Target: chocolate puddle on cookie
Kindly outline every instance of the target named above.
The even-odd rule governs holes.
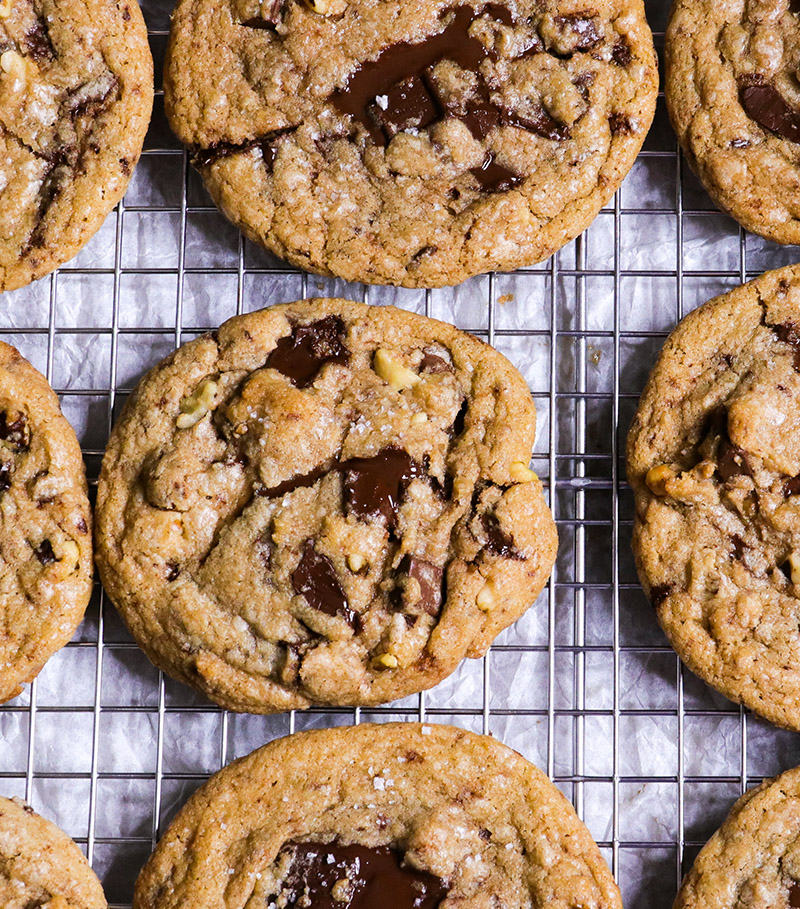
[[[311,384],[322,365],[328,362],[343,364],[348,362],[350,354],[344,343],[346,331],[344,323],[340,317],[332,315],[307,325],[298,325],[293,328],[291,335],[280,338],[265,363],[265,367],[275,369],[290,379],[297,388],[306,388]]]
[[[330,616],[340,616],[352,627],[356,627],[358,615],[350,608],[332,562],[328,557],[317,552],[312,541],[306,540],[301,561],[290,577],[296,593],[303,595],[310,606],[318,611]]]
[[[559,124],[541,108],[529,116],[516,114],[492,100],[489,89],[478,71],[484,59],[496,59],[496,54],[469,33],[470,25],[481,15],[487,14],[502,25],[514,25],[513,14],[504,5],[489,3],[476,10],[467,6],[451,7],[443,12],[451,18],[442,31],[416,43],[403,42],[386,48],[375,60],[363,63],[352,73],[344,87],[334,92],[330,100],[343,113],[348,114],[364,127],[373,142],[384,146],[399,132],[411,129],[422,129],[448,117],[462,120],[476,139],[482,139],[498,126],[514,126],[555,141],[570,138],[569,128]],[[478,76],[477,96],[464,103],[456,103],[441,92],[432,76],[433,66],[444,60],[451,60],[463,69]],[[579,38],[578,49],[587,41],[586,48],[601,40],[592,19],[574,17],[570,21]],[[501,179],[490,181],[489,191],[503,191]],[[525,53],[542,50],[540,42],[527,49]],[[521,182],[521,176],[511,174],[516,182]]]
[[[289,846],[292,862],[287,875],[276,897],[279,904],[289,909],[395,909],[435,909],[445,897],[448,889],[442,880],[430,873],[403,867],[400,855],[389,847],[367,847],[360,845],[344,845],[334,842],[329,844],[299,843]]]

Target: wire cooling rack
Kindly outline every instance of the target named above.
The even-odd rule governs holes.
[[[160,91],[146,150],[124,201],[85,250],[57,273],[3,299],[0,332],[49,376],[81,440],[93,489],[111,423],[137,378],[171,349],[235,313],[311,295],[335,295],[400,306],[453,322],[495,344],[524,372],[536,402],[540,426],[532,465],[545,481],[561,539],[556,572],[537,604],[478,661],[468,661],[454,676],[430,692],[373,711],[321,710],[267,717],[229,715],[155,671],[132,641],[98,586],[82,628],[23,695],[0,709],[0,793],[23,796],[80,842],[102,879],[111,905],[129,905],[136,874],[174,812],[207,776],[235,757],[295,729],[365,720],[420,719],[491,732],[545,769],[583,816],[618,878],[627,906],[667,907],[698,849],[746,786],[800,762],[800,737],[776,730],[720,697],[686,671],[669,648],[637,583],[630,547],[632,499],[624,479],[624,440],[640,391],[665,335],[686,311],[760,271],[796,260],[800,253],[749,236],[716,210],[679,158],[661,98],[654,128],[624,187],[583,236],[538,268],[477,278],[457,288],[426,292],[357,286],[300,274],[247,243],[214,209],[166,124]],[[168,29],[169,0],[150,0],[144,5],[157,67],[157,87]],[[651,0],[647,14],[661,46],[667,11],[667,0]]]

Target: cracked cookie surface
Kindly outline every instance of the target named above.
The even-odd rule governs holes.
[[[793,768],[745,793],[735,804],[725,821],[700,852],[683,883],[673,909],[796,909],[800,904],[800,768]]]
[[[173,907],[308,906],[366,909],[390,905],[395,909],[502,906],[511,909],[545,906],[573,909],[622,909],[619,891],[593,840],[569,803],[544,774],[517,753],[491,738],[448,726],[392,723],[303,732],[273,742],[219,771],[188,801],[164,836],[137,881],[133,909],[169,909]]]
[[[99,482],[97,516],[97,561],[103,582],[138,642],[157,665],[230,709],[267,712],[324,704],[377,704],[430,687],[454,670],[464,656],[481,656],[495,636],[528,608],[544,585],[555,558],[556,532],[537,477],[527,468],[535,433],[535,410],[524,380],[504,357],[479,340],[444,323],[395,309],[337,300],[316,300],[278,306],[229,320],[217,332],[184,345],[143,378],[111,436]]]
[[[670,117],[688,161],[716,203],[749,230],[780,243],[800,243],[800,88],[796,77],[800,63],[800,5],[791,0],[678,0],[673,5],[665,40],[666,83],[665,92]]]
[[[0,703],[20,693],[23,684],[32,680],[55,651],[67,643],[80,623],[92,593],[91,511],[86,492],[85,470],[76,434],[62,414],[57,397],[44,378],[11,346],[0,341],[0,578],[2,629],[0,636]]]
[[[640,577],[669,640],[689,667],[715,688],[780,726],[800,730],[800,267],[776,270],[709,302],[685,318],[668,339],[643,394],[628,440],[628,475],[637,501],[633,543]]]
[[[7,909],[106,909],[107,905],[101,885],[78,846],[57,826],[37,814],[19,798],[9,799],[0,797],[0,904]]]
[[[144,20],[134,0],[4,0],[0,17],[0,267],[0,292],[17,288],[49,272],[73,256],[85,245],[123,194],[140,155],[152,108],[153,68]]]
[[[188,147],[215,202],[249,237],[301,268],[349,280],[419,287],[452,284],[491,269],[508,270],[542,260],[582,231],[610,198],[632,164],[653,118],[658,75],[651,37],[640,0],[603,0],[587,5],[576,0],[494,2],[433,0],[411,4],[393,0],[325,0],[309,4],[296,0],[181,0],[174,14],[165,73],[165,107],[175,133]]]

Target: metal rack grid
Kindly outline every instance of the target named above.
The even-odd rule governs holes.
[[[22,696],[0,709],[0,794],[23,796],[78,840],[103,880],[111,905],[129,905],[135,875],[176,809],[211,772],[267,740],[300,728],[371,719],[402,718],[449,722],[496,735],[547,770],[585,819],[617,876],[627,906],[670,907],[682,873],[741,791],[758,780],[800,762],[800,738],[771,727],[717,695],[684,670],[658,628],[636,580],[629,543],[633,502],[624,479],[624,437],[648,369],[666,334],[685,311],[763,270],[793,261],[798,254],[746,234],[714,208],[678,156],[662,101],[644,151],[619,193],[584,235],[547,262],[511,275],[487,275],[450,290],[414,291],[362,287],[301,274],[250,245],[216,212],[167,126],[160,91],[146,150],[124,201],[85,250],[55,274],[4,298],[0,331],[49,377],[81,439],[92,487],[112,421],[137,378],[170,349],[235,313],[308,295],[338,295],[397,305],[451,321],[502,349],[526,375],[540,415],[533,465],[545,482],[562,538],[556,570],[539,602],[478,661],[469,661],[453,677],[426,694],[372,710],[320,710],[270,717],[229,715],[153,669],[129,637],[99,587],[79,632]],[[144,3],[158,74],[166,42],[170,0]],[[668,7],[666,0],[649,0],[648,15],[660,46]]]

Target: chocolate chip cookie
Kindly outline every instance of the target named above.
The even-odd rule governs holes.
[[[60,411],[58,399],[44,377],[12,347],[0,341],[0,618],[0,703],[20,693],[23,684],[32,680],[55,651],[68,642],[82,619],[92,592],[91,512],[87,496],[84,463],[75,433]]]
[[[55,825],[37,814],[20,799],[0,798],[0,904],[6,909],[106,909],[107,904],[100,883],[77,845]]]
[[[780,243],[800,243],[800,87],[796,78],[800,61],[800,6],[793,0],[675,0],[665,40],[666,98],[669,114],[687,159],[716,203],[749,230]]]
[[[447,726],[394,723],[302,732],[273,742],[221,770],[190,799],[167,831],[137,881],[133,909],[156,909],[255,906],[421,909],[449,906],[499,907],[554,906],[576,909],[621,909],[620,893],[594,842],[569,803],[546,776],[517,753],[490,738]]]
[[[570,0],[422,0],[414,3],[392,0],[180,0],[174,15],[165,74],[165,105],[173,130],[186,145],[218,207],[251,238],[300,268],[353,281],[414,287],[448,285],[493,269],[508,270],[542,260],[580,233],[615,192],[641,147],[654,112],[658,76],[652,42],[640,0],[599,0],[588,5]]]
[[[784,909],[800,907],[800,768],[795,768],[749,791],[738,800],[723,824],[703,848],[682,884],[674,909]]]
[[[765,275],[709,302],[685,318],[668,339],[643,394],[628,440],[628,474],[637,501],[633,545],[640,576],[666,635],[689,668],[722,693],[781,726],[800,731],[800,266],[791,266]]]
[[[189,342],[153,369],[140,383],[111,436],[98,485],[96,555],[103,582],[137,640],[154,663],[229,709],[266,713],[317,704],[377,704],[428,688],[452,672],[464,656],[480,657],[497,634],[525,611],[545,584],[554,560],[557,534],[537,476],[527,467],[535,432],[535,410],[524,380],[504,357],[479,340],[444,323],[395,309],[338,300],[314,300],[278,306],[229,320],[215,333]]]
[[[86,244],[124,193],[140,153],[151,113],[153,93],[153,66],[144,21],[136,0],[0,0],[0,224],[0,292],[14,289],[44,275],[75,255]]]

